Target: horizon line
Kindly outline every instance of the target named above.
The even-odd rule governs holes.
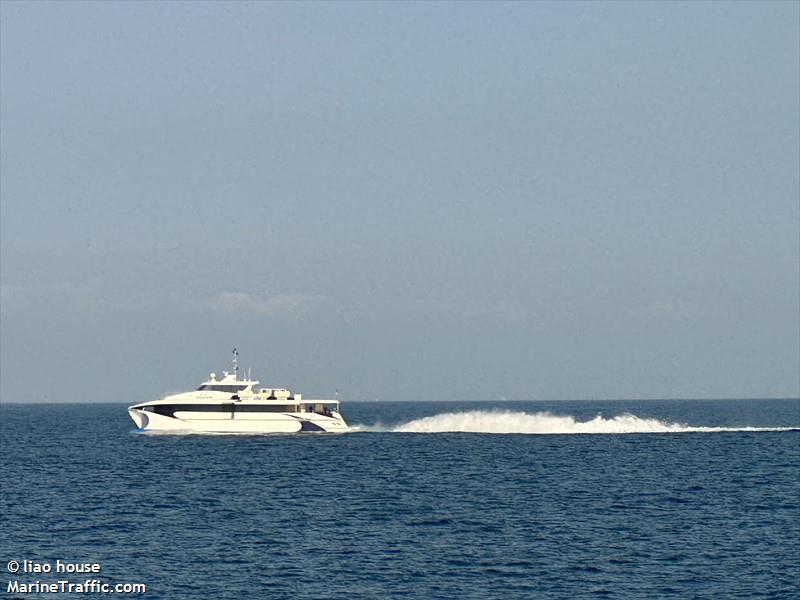
[[[639,401],[646,402],[661,401],[665,402],[702,401],[800,401],[800,396],[781,396],[779,397],[695,397],[661,398],[657,397],[631,398],[581,398],[559,399],[493,399],[465,400],[449,399],[409,400],[356,399],[341,401],[343,404],[348,403],[444,403],[464,402],[469,403],[492,402],[498,403],[529,402],[631,402]],[[0,406],[5,405],[117,405],[127,406],[129,401],[74,401],[70,400],[64,401],[45,400],[19,401],[5,401],[0,398]]]

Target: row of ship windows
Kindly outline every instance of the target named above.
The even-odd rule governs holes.
[[[231,393],[237,393],[247,388],[247,385],[210,385],[204,384],[199,387],[197,391],[215,391]],[[262,394],[267,394],[271,397],[281,396],[286,397],[290,397],[290,391],[283,389],[262,389],[258,392]]]
[[[285,412],[298,412],[298,405],[241,405],[232,403],[223,405],[205,404],[187,404],[165,405],[151,405],[141,408],[146,412],[152,412],[167,416],[171,416],[176,412],[220,412],[229,413],[233,412],[242,413]]]

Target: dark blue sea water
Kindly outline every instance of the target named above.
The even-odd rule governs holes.
[[[103,583],[146,583],[144,598],[738,598],[793,598],[800,592],[800,431],[783,429],[800,427],[800,400],[777,401],[700,401],[469,403],[344,403],[343,414],[362,431],[340,435],[253,436],[151,435],[134,433],[124,405],[0,405],[2,476],[0,551],[0,597],[51,598],[87,595],[8,593],[8,582],[85,581],[86,575],[9,574],[8,561],[99,562]],[[521,430],[538,433],[483,433],[441,432],[453,428],[489,431]],[[541,433],[591,430],[596,433],[540,435]],[[396,428],[439,433],[403,433]]]

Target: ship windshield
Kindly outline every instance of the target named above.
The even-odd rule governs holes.
[[[215,391],[235,393],[243,390],[248,387],[249,384],[202,384],[198,389],[198,391]]]

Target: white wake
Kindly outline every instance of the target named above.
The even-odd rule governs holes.
[[[455,432],[508,434],[609,434],[654,433],[729,432],[747,432],[792,431],[799,427],[702,427],[638,417],[632,414],[625,414],[610,418],[599,415],[588,421],[577,421],[574,417],[554,415],[548,412],[531,413],[506,411],[476,411],[445,413],[414,420],[392,428],[392,432],[417,433],[432,433]]]

